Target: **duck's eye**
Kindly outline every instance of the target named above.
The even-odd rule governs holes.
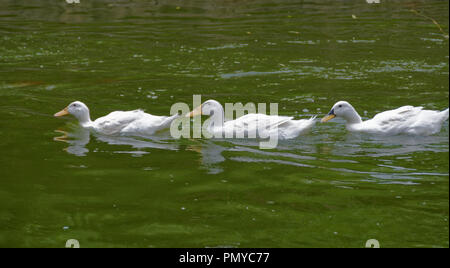
[[[343,106],[341,105],[337,106],[341,108]]]

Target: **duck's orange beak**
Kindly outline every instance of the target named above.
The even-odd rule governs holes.
[[[65,108],[59,112],[53,115],[56,117],[59,117],[64,116],[69,114],[68,109],[68,107]]]
[[[335,115],[334,110],[333,108],[328,114],[328,115],[323,118],[322,118],[321,122],[324,123],[336,117],[336,113]]]
[[[321,119],[321,122],[324,123],[336,117],[333,113],[332,115],[328,115]]]
[[[199,106],[193,110],[193,111],[186,115],[186,117],[192,117],[200,115],[202,115],[202,107],[201,105]]]

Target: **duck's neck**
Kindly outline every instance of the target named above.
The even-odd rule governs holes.
[[[216,105],[213,110],[210,111],[210,118],[205,121],[206,127],[208,131],[212,133],[213,131],[218,129],[222,129],[224,124],[224,110],[222,106]]]
[[[87,111],[77,116],[79,123],[82,127],[90,127],[92,124],[93,123],[90,118],[90,114],[89,111]]]
[[[363,122],[360,116],[353,107],[352,111],[345,115],[345,120],[347,121],[347,125],[359,124]]]

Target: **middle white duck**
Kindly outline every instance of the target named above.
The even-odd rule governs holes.
[[[265,138],[273,135],[276,131],[279,139],[292,139],[298,137],[299,135],[308,133],[315,123],[315,116],[309,119],[293,120],[293,117],[283,116],[278,116],[250,113],[238,118],[235,120],[225,121],[225,115],[223,107],[220,103],[214,100],[208,100],[185,116],[188,117],[192,117],[202,115],[211,116],[210,120],[206,128],[209,133],[215,136],[227,137],[243,137],[248,138],[250,133],[256,134],[256,138]]]
[[[92,121],[90,117],[90,112],[87,106],[83,103],[79,101],[73,102],[67,107],[53,116],[58,117],[71,114],[76,117],[82,127],[93,130],[99,133],[109,135],[135,135],[133,134],[142,135],[152,135],[159,131],[169,128],[173,120],[179,117],[179,115],[174,115],[169,117],[165,116],[157,116],[146,113],[142,110],[124,111],[116,111]]]

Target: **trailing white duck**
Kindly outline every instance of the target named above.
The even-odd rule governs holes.
[[[54,117],[59,117],[70,114],[76,117],[82,127],[93,130],[99,133],[109,135],[131,135],[135,134],[140,135],[150,135],[170,127],[170,123],[180,115],[175,115],[170,117],[164,116],[157,116],[148,114],[141,110],[125,111],[115,111],[105,116],[92,121],[90,117],[90,113],[88,107],[83,103],[79,101],[75,101],[61,111],[55,114]]]
[[[326,122],[335,117],[341,117],[346,120],[346,127],[349,131],[364,132],[376,134],[393,135],[403,134],[416,135],[432,135],[440,132],[442,125],[449,117],[449,109],[442,111],[424,110],[423,107],[404,106],[397,109],[383,112],[376,115],[370,120],[363,121],[352,105],[345,101],[339,101],[334,105],[329,113],[320,121]]]
[[[263,138],[272,137],[275,133],[278,137],[278,139],[292,139],[302,134],[306,134],[315,125],[315,116],[309,119],[293,120],[293,117],[283,116],[277,116],[251,113],[238,118],[235,120],[225,121],[225,118],[223,106],[218,102],[214,100],[208,100],[185,116],[188,117],[192,117],[200,115],[210,116],[209,122],[207,123],[206,130],[215,137],[219,136],[227,138],[252,138],[251,135],[255,134],[255,138]]]

